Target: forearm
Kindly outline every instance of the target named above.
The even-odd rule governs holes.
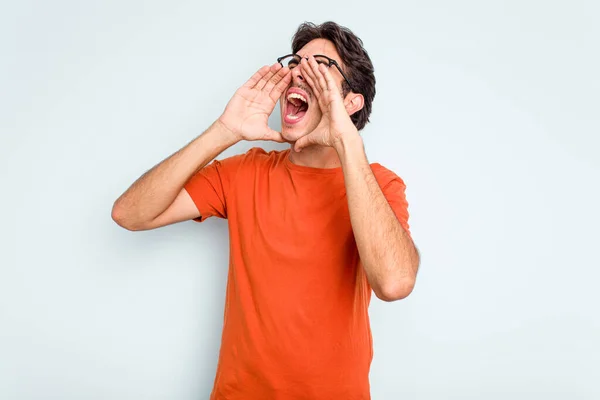
[[[240,140],[223,126],[220,122],[216,121],[203,133],[184,147],[146,172],[131,185],[115,202],[113,208],[113,215],[124,225],[134,226],[143,224],[154,219],[166,210],[173,202],[187,181],[197,172],[226,149]]]
[[[341,140],[336,147],[343,169],[351,222],[361,261],[371,286],[379,298],[390,301],[406,297],[414,286],[419,260],[419,255],[409,235],[401,225],[384,195],[369,165],[360,135],[348,135],[347,140]]]

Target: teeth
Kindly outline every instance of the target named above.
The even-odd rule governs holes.
[[[305,98],[301,95],[297,93],[290,93],[287,98],[289,99],[287,100],[294,99],[298,99],[304,102],[304,103],[308,103],[307,102],[306,98]]]
[[[298,119],[300,117],[296,115],[290,115],[292,114],[288,115],[287,114],[287,118],[294,120]]]

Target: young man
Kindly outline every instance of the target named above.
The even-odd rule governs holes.
[[[222,345],[211,399],[370,399],[369,371],[373,353],[368,313],[371,290],[385,302],[407,297],[414,287],[420,257],[409,233],[405,186],[400,177],[378,164],[368,164],[359,130],[367,124],[376,87],[372,63],[359,38],[347,29],[330,22],[321,25],[301,24],[293,39],[293,54],[282,57],[272,67],[265,66],[238,89],[220,117],[199,137],[143,175],[115,202],[112,219],[128,230],[145,230],[187,220],[203,221],[212,216],[227,218],[230,226],[230,257]],[[289,150],[268,152],[256,147],[246,153],[207,164],[225,149],[242,140],[270,140],[292,144]],[[281,104],[282,132],[275,132],[266,124],[278,100]]]

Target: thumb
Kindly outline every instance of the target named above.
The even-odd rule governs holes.
[[[276,131],[272,129],[268,128],[268,129],[264,136],[264,140],[268,140],[277,142],[281,143],[285,142],[285,141],[280,132]]]
[[[300,138],[295,142],[294,147],[295,152],[299,152],[304,148],[312,144],[311,138],[310,134]]]

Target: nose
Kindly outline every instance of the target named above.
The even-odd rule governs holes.
[[[304,83],[305,81],[302,75],[301,70],[299,66],[296,67],[291,70],[292,75],[293,83],[297,85],[297,84]]]

